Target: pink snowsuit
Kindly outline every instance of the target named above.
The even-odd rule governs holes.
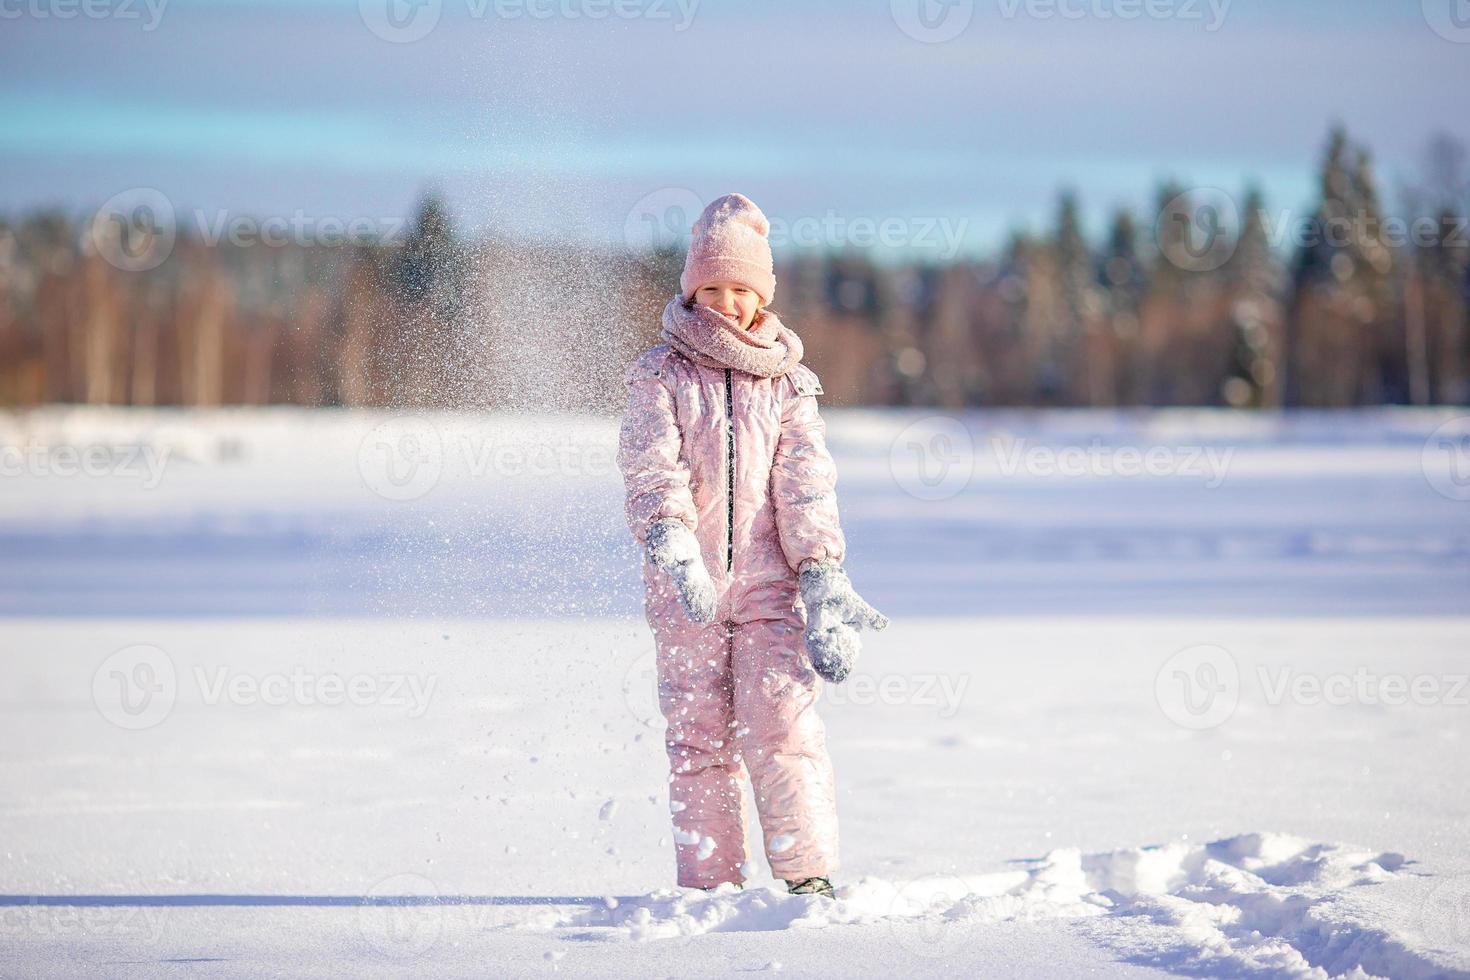
[[[645,353],[628,371],[629,403],[621,426],[618,459],[626,487],[626,516],[640,545],[653,521],[675,517],[693,530],[719,598],[715,622],[701,626],[687,618],[669,575],[644,556],[645,613],[655,638],[660,707],[666,720],[678,884],[699,887],[743,880],[746,817],[738,781],[742,760],[751,779],[771,871],[782,880],[828,875],[839,867],[834,777],[816,704],[823,683],[810,666],[804,648],[805,611],[799,598],[797,569],[806,558],[842,560],[846,549],[835,498],[836,475],[816,397],[822,390],[816,374],[801,364],[777,379],[699,365],[663,344]]]

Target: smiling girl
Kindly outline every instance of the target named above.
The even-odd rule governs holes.
[[[621,427],[618,457],[626,488],[626,516],[634,536],[644,548],[645,613],[656,642],[659,701],[665,719],[678,884],[703,889],[744,882],[746,817],[738,779],[742,765],[749,772],[771,871],[795,894],[832,895],[830,876],[839,866],[833,770],[816,706],[823,681],[843,681],[859,651],[858,628],[882,629],[888,621],[856,594],[841,564],[846,552],[835,496],[836,473],[815,397],[823,392],[817,376],[803,364],[802,340],[768,308],[776,285],[765,214],[742,194],[729,194],[711,203],[696,222],[678,293],[662,311],[663,342],[641,356],[628,372],[629,402]]]

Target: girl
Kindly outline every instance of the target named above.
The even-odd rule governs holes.
[[[768,219],[748,198],[733,193],[710,203],[697,221],[677,294],[662,311],[662,343],[641,356],[626,374],[630,400],[621,426],[618,458],[626,488],[626,513],[633,535],[644,548],[645,615],[655,637],[660,707],[665,718],[678,884],[710,890],[724,882],[742,886],[746,816],[738,780],[742,762],[750,774],[770,868],[792,893],[832,895],[831,874],[838,866],[834,778],[816,705],[823,679],[835,683],[846,677],[859,650],[858,627],[884,628],[888,621],[856,594],[841,565],[846,550],[835,497],[836,475],[815,396],[823,392],[816,375],[802,364],[803,344],[766,306],[775,288]]]

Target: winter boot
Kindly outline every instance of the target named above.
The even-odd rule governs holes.
[[[826,877],[809,877],[804,879],[787,880],[788,893],[801,895],[808,894],[821,895],[830,898],[834,897],[834,887]]]

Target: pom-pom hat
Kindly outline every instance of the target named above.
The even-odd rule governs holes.
[[[681,289],[686,300],[692,299],[699,287],[709,282],[728,281],[748,286],[759,296],[761,306],[767,306],[772,300],[776,283],[769,239],[770,224],[762,210],[743,194],[731,193],[714,200],[704,210],[692,228],[693,236],[680,280]]]

